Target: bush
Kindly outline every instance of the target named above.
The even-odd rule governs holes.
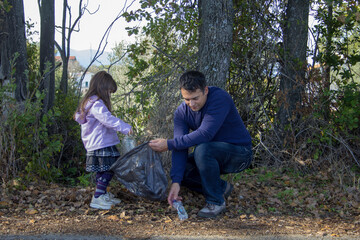
[[[28,99],[18,104],[13,97],[8,93],[15,87],[11,84],[10,88],[0,90],[1,95],[5,96],[1,105],[2,119],[0,126],[1,132],[1,138],[0,151],[2,175],[6,179],[14,177],[24,170],[29,176],[35,174],[46,179],[52,180],[58,176],[60,172],[50,162],[60,150],[62,146],[61,140],[61,136],[48,134],[48,126],[53,125],[52,119],[60,113],[56,111],[50,111],[46,114],[42,114],[42,102],[43,95],[38,92],[36,101],[32,101]]]
[[[11,93],[15,90],[15,84],[8,84],[0,88],[0,93],[1,101],[0,110],[2,118],[0,122],[0,173],[5,181],[22,175],[24,180],[39,177],[47,181],[58,181],[75,184],[80,181],[78,177],[83,175],[84,169],[83,163],[85,158],[85,151],[80,136],[80,128],[76,122],[71,118],[77,105],[77,98],[73,92],[66,96],[58,95],[55,106],[48,113],[43,113],[42,106],[42,100],[44,95],[37,91],[32,95],[35,96],[20,103],[17,102]]]

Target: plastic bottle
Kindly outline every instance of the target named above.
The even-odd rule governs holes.
[[[129,135],[125,135],[122,141],[122,154],[124,154],[128,152],[134,148],[136,147],[136,143],[134,137],[133,137]]]
[[[179,201],[173,200],[173,206],[176,210],[177,209],[179,219],[182,220],[184,220],[188,218],[188,215],[181,201]]]

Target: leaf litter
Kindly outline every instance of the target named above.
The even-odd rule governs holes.
[[[11,185],[1,189],[0,208],[0,235],[6,235],[27,234],[31,235],[46,234],[66,234],[112,236],[122,236],[130,239],[147,238],[157,236],[173,236],[177,235],[186,236],[219,236],[230,237],[256,235],[284,235],[339,236],[360,236],[360,192],[358,188],[341,186],[330,180],[326,173],[301,177],[285,174],[268,174],[265,170],[255,173],[246,171],[234,182],[235,187],[227,202],[227,211],[219,217],[212,219],[206,219],[198,218],[196,214],[206,204],[203,196],[183,188],[180,193],[189,216],[188,220],[182,221],[178,219],[176,211],[168,206],[167,201],[151,201],[135,196],[114,180],[109,189],[122,202],[109,210],[99,210],[88,207],[95,187],[72,187],[55,184],[48,184],[40,181],[31,183],[21,188]]]

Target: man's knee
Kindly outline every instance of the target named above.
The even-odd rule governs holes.
[[[196,146],[196,147],[194,151],[194,158],[197,167],[200,172],[205,171],[210,167],[212,167],[212,162],[211,160],[213,157],[211,153],[211,150],[210,143],[203,143]],[[214,159],[216,162],[215,158]]]
[[[203,143],[201,144],[200,144],[195,147],[194,154],[194,158],[196,159],[207,154],[209,149],[209,145],[211,144],[207,143]]]

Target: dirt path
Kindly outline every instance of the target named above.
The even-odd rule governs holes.
[[[151,240],[335,240],[357,240],[360,238],[354,237],[337,237],[325,236],[321,237],[317,236],[288,235],[287,235],[285,236],[252,236],[234,237],[212,236],[193,236],[189,237],[177,236],[162,236],[146,238],[144,239]],[[0,236],[0,239],[5,240],[125,240],[129,238],[118,237],[112,236],[113,237],[105,236],[91,236],[69,235],[58,235],[50,234],[52,235],[47,235],[25,236],[21,235],[9,236]],[[139,240],[139,238],[135,238]]]

